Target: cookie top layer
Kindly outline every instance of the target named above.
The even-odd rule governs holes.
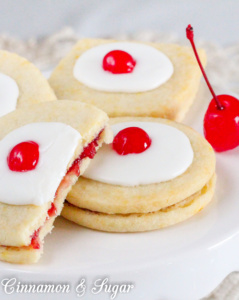
[[[72,158],[79,144],[81,137],[80,133],[65,123],[53,122],[34,122],[21,127],[11,132],[0,141],[0,202],[12,205],[26,205],[30,204],[40,206],[54,199],[57,189],[66,173],[68,163]],[[12,187],[14,184],[14,190]]]
[[[49,80],[50,84],[54,90],[58,99],[67,99],[86,102],[95,105],[105,111],[111,117],[131,116],[144,117],[161,117],[176,120],[178,121],[182,119],[189,108],[197,91],[201,74],[192,50],[188,47],[170,44],[142,43],[153,47],[165,54],[173,64],[174,72],[170,79],[165,83],[151,91],[134,93],[126,93],[104,92],[95,90],[88,87],[80,82],[74,77],[73,70],[77,59],[86,51],[96,46],[117,42],[114,40],[84,39],[79,41],[66,57],[62,60],[53,72]],[[199,54],[203,64],[206,62],[206,56],[204,50],[199,50]]]
[[[194,156],[189,138],[181,131],[174,127],[159,123],[143,122],[124,122],[115,124],[111,126],[114,134],[114,141],[113,145],[104,145],[99,151],[89,167],[83,177],[108,184],[126,186],[135,186],[151,184],[163,182],[171,180],[184,173],[191,164]],[[147,134],[150,142],[146,150],[136,153],[134,147],[137,147],[140,137],[136,130],[141,129],[143,133]],[[114,148],[128,147],[130,153],[123,155],[119,154]],[[127,130],[131,130],[131,134],[127,136]],[[120,139],[119,137],[120,133],[124,136]],[[145,144],[145,140],[140,142]]]
[[[56,100],[56,96],[47,81],[41,73],[34,65],[24,58],[19,56],[16,54],[1,50],[0,51],[0,72],[12,78],[16,83],[18,87],[19,91],[17,102],[17,108],[22,107],[25,105],[41,102]]]
[[[202,189],[212,177],[215,171],[215,155],[213,150],[209,143],[198,133],[187,126],[163,119],[147,118],[132,118],[115,118],[111,119],[111,124],[123,122],[138,121],[157,122],[175,127],[185,133],[189,137],[194,154],[193,162],[183,174],[169,181],[154,184],[142,185],[135,187],[130,187],[106,184],[81,177],[66,198],[71,204],[94,211],[109,213],[145,213],[155,211],[179,202],[192,195]]]
[[[80,82],[91,88],[104,92],[120,92],[133,93],[144,92],[155,89],[167,81],[173,75],[173,65],[166,55],[154,47],[140,43],[132,42],[115,42],[100,45],[92,48],[82,54],[77,60],[73,68],[74,77]],[[129,55],[132,54],[135,66],[130,72],[124,73],[114,73],[104,68],[104,57],[107,55],[111,55],[108,60],[114,67],[117,63],[121,65],[125,63],[121,60],[120,54],[115,58],[110,53],[115,51],[126,53]]]
[[[59,122],[69,125],[78,131],[82,137],[74,155],[67,166],[67,169],[79,155],[85,146],[95,138],[103,128],[107,127],[108,119],[106,114],[93,106],[79,102],[67,101],[50,101],[52,102],[33,104],[19,109],[1,118],[0,119],[0,139],[2,139],[11,131],[27,124],[37,122]],[[30,236],[33,232],[44,224],[49,207],[50,209],[52,198],[49,202],[41,206],[27,205],[20,206],[4,204],[0,202],[0,245],[24,246],[30,244]]]

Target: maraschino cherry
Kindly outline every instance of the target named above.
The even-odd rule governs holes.
[[[39,145],[33,141],[27,141],[20,143],[13,147],[13,148],[10,152],[7,158],[7,162],[10,170],[12,171],[21,172],[26,172],[35,169],[38,163],[39,157]]]
[[[130,54],[124,51],[120,50],[113,50],[106,54],[103,59],[103,69],[110,72],[114,74],[118,74],[131,73],[134,69],[136,62]]]
[[[199,58],[194,42],[194,37],[192,25],[188,25],[186,29],[186,33],[187,37],[191,43],[194,52],[200,68],[211,93],[213,97],[206,112],[204,119],[204,133],[205,137],[212,146],[214,150],[220,152],[229,150],[239,146],[239,103],[238,99],[232,96],[228,95],[222,95],[216,96],[209,82]]]
[[[151,140],[147,133],[142,129],[137,127],[129,127],[120,131],[114,138],[112,146],[115,151],[120,155],[125,155],[135,153],[137,154],[145,151],[149,148],[151,144]]]

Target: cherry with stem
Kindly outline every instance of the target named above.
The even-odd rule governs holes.
[[[189,40],[191,44],[195,55],[200,68],[202,72],[204,78],[213,97],[217,105],[218,109],[222,110],[223,109],[223,105],[221,104],[212,87],[208,79],[206,74],[199,57],[195,46],[194,39],[194,35],[193,28],[191,25],[188,25],[187,29],[186,27],[186,33],[187,37]]]
[[[219,152],[226,151],[234,148],[239,146],[239,103],[238,99],[230,95],[216,95],[207,77],[204,69],[200,60],[194,41],[194,36],[193,27],[189,24],[186,29],[186,35],[190,42],[196,58],[202,73],[209,89],[213,97],[209,105],[204,118],[204,133],[205,137],[215,150]]]

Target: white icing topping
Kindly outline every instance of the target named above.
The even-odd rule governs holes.
[[[11,112],[15,110],[17,105],[17,101],[19,96],[19,89],[17,84],[14,79],[2,73],[0,73],[0,117]]]
[[[73,72],[75,78],[90,88],[103,91],[116,92],[142,92],[151,90],[156,88],[167,81],[173,73],[173,65],[167,56],[155,48],[141,43],[122,42],[103,44],[92,48],[84,52],[76,61]],[[113,50],[122,50],[128,52],[136,61],[136,65],[132,73],[122,74],[113,74],[109,71],[105,71],[102,66],[103,59],[106,54]]]
[[[67,170],[67,166],[73,157],[81,137],[80,133],[68,125],[62,123],[52,122],[44,122],[40,123],[30,123],[11,132],[0,141],[0,202],[17,205],[23,205],[28,204],[41,205],[53,200],[57,189]],[[27,172],[16,172],[9,169],[7,162],[7,157],[14,146],[25,141],[33,141],[39,144],[39,160],[35,169]]]
[[[121,130],[128,127],[139,127],[146,131],[152,140],[151,146],[145,151],[139,154],[130,154],[123,156],[119,155],[112,149],[112,145],[105,145],[100,149],[84,174],[84,177],[98,181],[110,184],[126,186],[134,186],[158,183],[170,180],[184,173],[192,163],[194,155],[190,141],[186,135],[181,131],[174,127],[158,123],[150,122],[125,122],[113,125],[112,128],[115,136]]]

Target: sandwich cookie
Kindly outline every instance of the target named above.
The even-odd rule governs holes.
[[[58,99],[68,99],[90,103],[95,105],[103,110],[111,117],[133,116],[138,117],[161,117],[179,121],[183,119],[193,101],[199,86],[201,74],[192,51],[190,48],[177,45],[134,42],[121,42],[113,40],[83,39],[77,43],[70,53],[62,60],[53,72],[49,80],[50,84],[56,93]],[[204,51],[200,50],[200,57],[205,65],[206,57]]]
[[[103,142],[111,142],[112,134],[108,124],[108,118],[106,114],[93,106],[79,102],[65,101],[53,101],[46,103],[32,104],[8,114],[0,119],[0,252],[0,260],[13,263],[33,263],[38,261],[43,251],[43,241],[45,236],[52,231],[54,219],[60,214],[67,194],[80,175],[83,174],[90,161]]]
[[[212,200],[215,186],[215,155],[211,146],[202,136],[192,129],[186,126],[169,120],[152,118],[115,118],[111,119],[112,128],[114,133],[114,139],[112,144],[103,146],[97,154],[94,160],[84,175],[80,178],[67,196],[67,201],[62,212],[62,216],[80,225],[98,230],[113,232],[132,232],[153,230],[172,225],[187,219],[201,210]]]
[[[49,101],[56,100],[56,96],[48,83],[39,70],[31,63],[24,58],[12,53],[6,51],[0,50],[0,117],[15,110],[17,108],[22,107],[29,104]]]

